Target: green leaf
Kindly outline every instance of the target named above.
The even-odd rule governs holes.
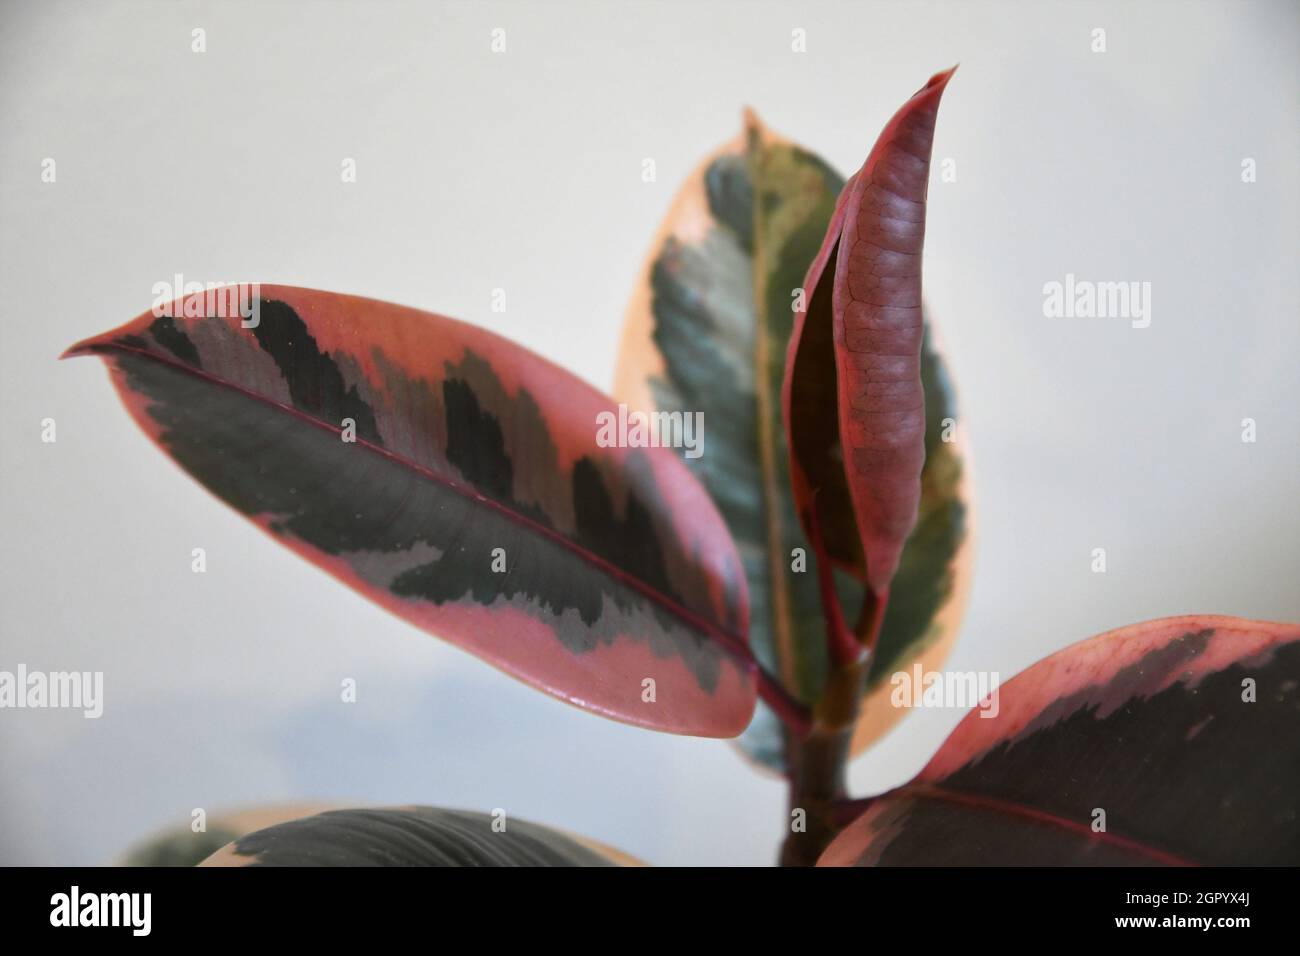
[[[708,436],[704,456],[689,462],[712,496],[738,545],[749,582],[751,609],[750,642],[755,655],[797,697],[811,702],[825,679],[827,655],[813,553],[795,513],[781,410],[781,390],[795,295],[822,241],[844,181],[824,160],[766,130],[749,114],[745,133],[705,160],[682,187],[659,232],[628,312],[615,394],[634,407],[703,412]],[[902,554],[868,687],[869,700],[854,744],[857,753],[901,713],[885,704],[888,674],[920,656],[944,652],[955,634],[970,554],[968,507],[960,442],[942,442],[942,419],[956,418],[955,397],[928,328],[921,366],[926,393],[927,457],[918,523]],[[739,745],[768,768],[785,769],[783,727],[762,703]],[[837,584],[849,615],[862,601],[863,586],[837,571]],[[799,548],[807,561],[802,573],[792,569]]]

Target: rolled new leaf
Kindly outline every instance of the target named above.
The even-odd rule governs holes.
[[[820,549],[840,566],[863,578],[876,595],[885,595],[898,568],[901,552],[916,521],[925,451],[925,401],[920,364],[924,332],[921,296],[921,262],[931,146],[940,97],[953,71],[937,74],[893,116],[863,166],[849,181],[839,199],[823,244],[804,281],[805,308],[798,313],[788,348],[783,399],[794,491],[805,529],[821,528]]]
[[[367,299],[288,287],[261,286],[255,308],[234,310],[222,296],[197,294],[71,348],[68,355],[101,355],[127,410],[158,446],[208,489],[284,545],[395,614],[557,697],[612,718],[659,730],[709,736],[734,736],[746,726],[756,702],[755,667],[744,640],[748,616],[746,582],[733,542],[706,493],[671,449],[602,447],[597,433],[614,403],[567,372],[494,334],[448,318]]]
[[[1186,616],[1159,620],[1115,630],[1064,649],[1016,676],[965,717],[924,770],[911,782],[876,799],[827,849],[818,865],[1298,865],[1300,855],[1300,626],[1213,616]]]
[[[708,156],[683,182],[654,240],[628,310],[614,393],[636,409],[700,409],[709,423],[709,453],[688,463],[710,493],[738,545],[747,571],[751,604],[750,642],[756,656],[789,690],[807,702],[817,699],[827,671],[826,631],[815,560],[794,502],[786,430],[780,419],[786,352],[793,326],[792,293],[801,283],[824,238],[846,181],[820,157],[766,127],[748,110],[744,132]],[[937,668],[955,639],[970,580],[973,508],[964,430],[944,441],[942,422],[957,415],[956,393],[930,319],[920,359],[927,420],[920,515],[903,553],[876,649],[853,752],[861,750],[907,710],[889,705],[888,675],[915,662]],[[738,746],[768,767],[786,770],[783,726],[762,703]],[[837,419],[824,411],[835,404],[833,353],[829,353],[829,398],[799,416],[804,428],[827,421],[837,442]],[[827,533],[846,535],[850,551],[861,550],[841,464],[836,478],[844,489],[842,516]],[[841,603],[850,615],[862,602],[864,585],[846,574],[836,574]]]
[[[421,806],[411,807],[335,810],[273,826],[240,837],[201,863],[205,866],[371,867],[379,866],[422,867],[551,867],[639,865],[639,861],[606,847],[543,826],[505,816]]]

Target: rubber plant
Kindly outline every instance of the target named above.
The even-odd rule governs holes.
[[[685,459],[672,449],[597,440],[598,426],[621,405],[540,357],[489,332],[453,319],[353,296],[261,284],[252,314],[214,307],[212,293],[194,293],[67,351],[101,356],[127,412],[183,470],[277,541],[394,614],[556,697],[609,718],[673,733],[734,738],[758,766],[788,778],[791,811],[781,863],[1299,863],[1300,627],[1211,616],[1171,618],[1113,631],[1058,652],[1000,688],[996,719],[973,710],[912,783],[867,800],[847,793],[846,765],[903,711],[887,702],[889,675],[905,667],[937,667],[953,642],[970,574],[972,508],[952,386],[922,304],[922,254],[932,138],[949,71],[936,75],[891,118],[861,169],[846,181],[818,157],[768,131],[749,113],[743,134],[708,158],[688,180],[670,210],[630,306],[615,390],[625,409],[702,412],[711,426],[708,454]],[[537,825],[462,811],[415,807],[274,811],[214,829],[230,842],[207,862],[303,865],[600,865],[636,862],[608,847]],[[132,856],[134,862],[188,862],[193,852],[171,837]]]

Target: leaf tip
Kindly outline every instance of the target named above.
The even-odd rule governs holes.
[[[58,357],[59,361],[86,355],[93,354],[98,336],[81,340],[66,348]]]
[[[769,130],[752,107],[746,104],[742,110],[743,136],[744,141],[752,148],[768,141],[771,137]]]
[[[947,85],[958,68],[960,64],[955,64],[951,68],[934,74],[921,89],[912,98],[917,99],[924,97],[932,99],[937,102]]]
[[[102,355],[116,347],[127,347],[130,343],[138,325],[148,317],[152,317],[149,312],[114,329],[84,338],[69,346],[58,356],[59,360],[84,356]]]

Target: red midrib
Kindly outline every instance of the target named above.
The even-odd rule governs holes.
[[[446,487],[463,497],[495,510],[540,535],[546,537],[578,555],[607,574],[721,643],[731,652],[750,663],[753,659],[745,640],[694,612],[608,560],[561,533],[501,504],[454,480],[377,445],[360,436],[355,436],[355,443],[417,473],[425,479]],[[230,389],[248,398],[274,407],[333,434],[341,434],[342,429],[288,405],[179,361],[142,348],[111,341],[83,346],[76,351],[69,351],[64,357],[96,352],[117,351],[135,354],[194,376],[217,386]]]
[[[939,801],[968,806],[1029,820],[1075,833],[1093,842],[1101,843],[1130,851],[1166,865],[1187,867],[1200,865],[1176,855],[1108,831],[1096,832],[1081,822],[999,797],[965,793],[933,784],[906,784],[889,794]]]

